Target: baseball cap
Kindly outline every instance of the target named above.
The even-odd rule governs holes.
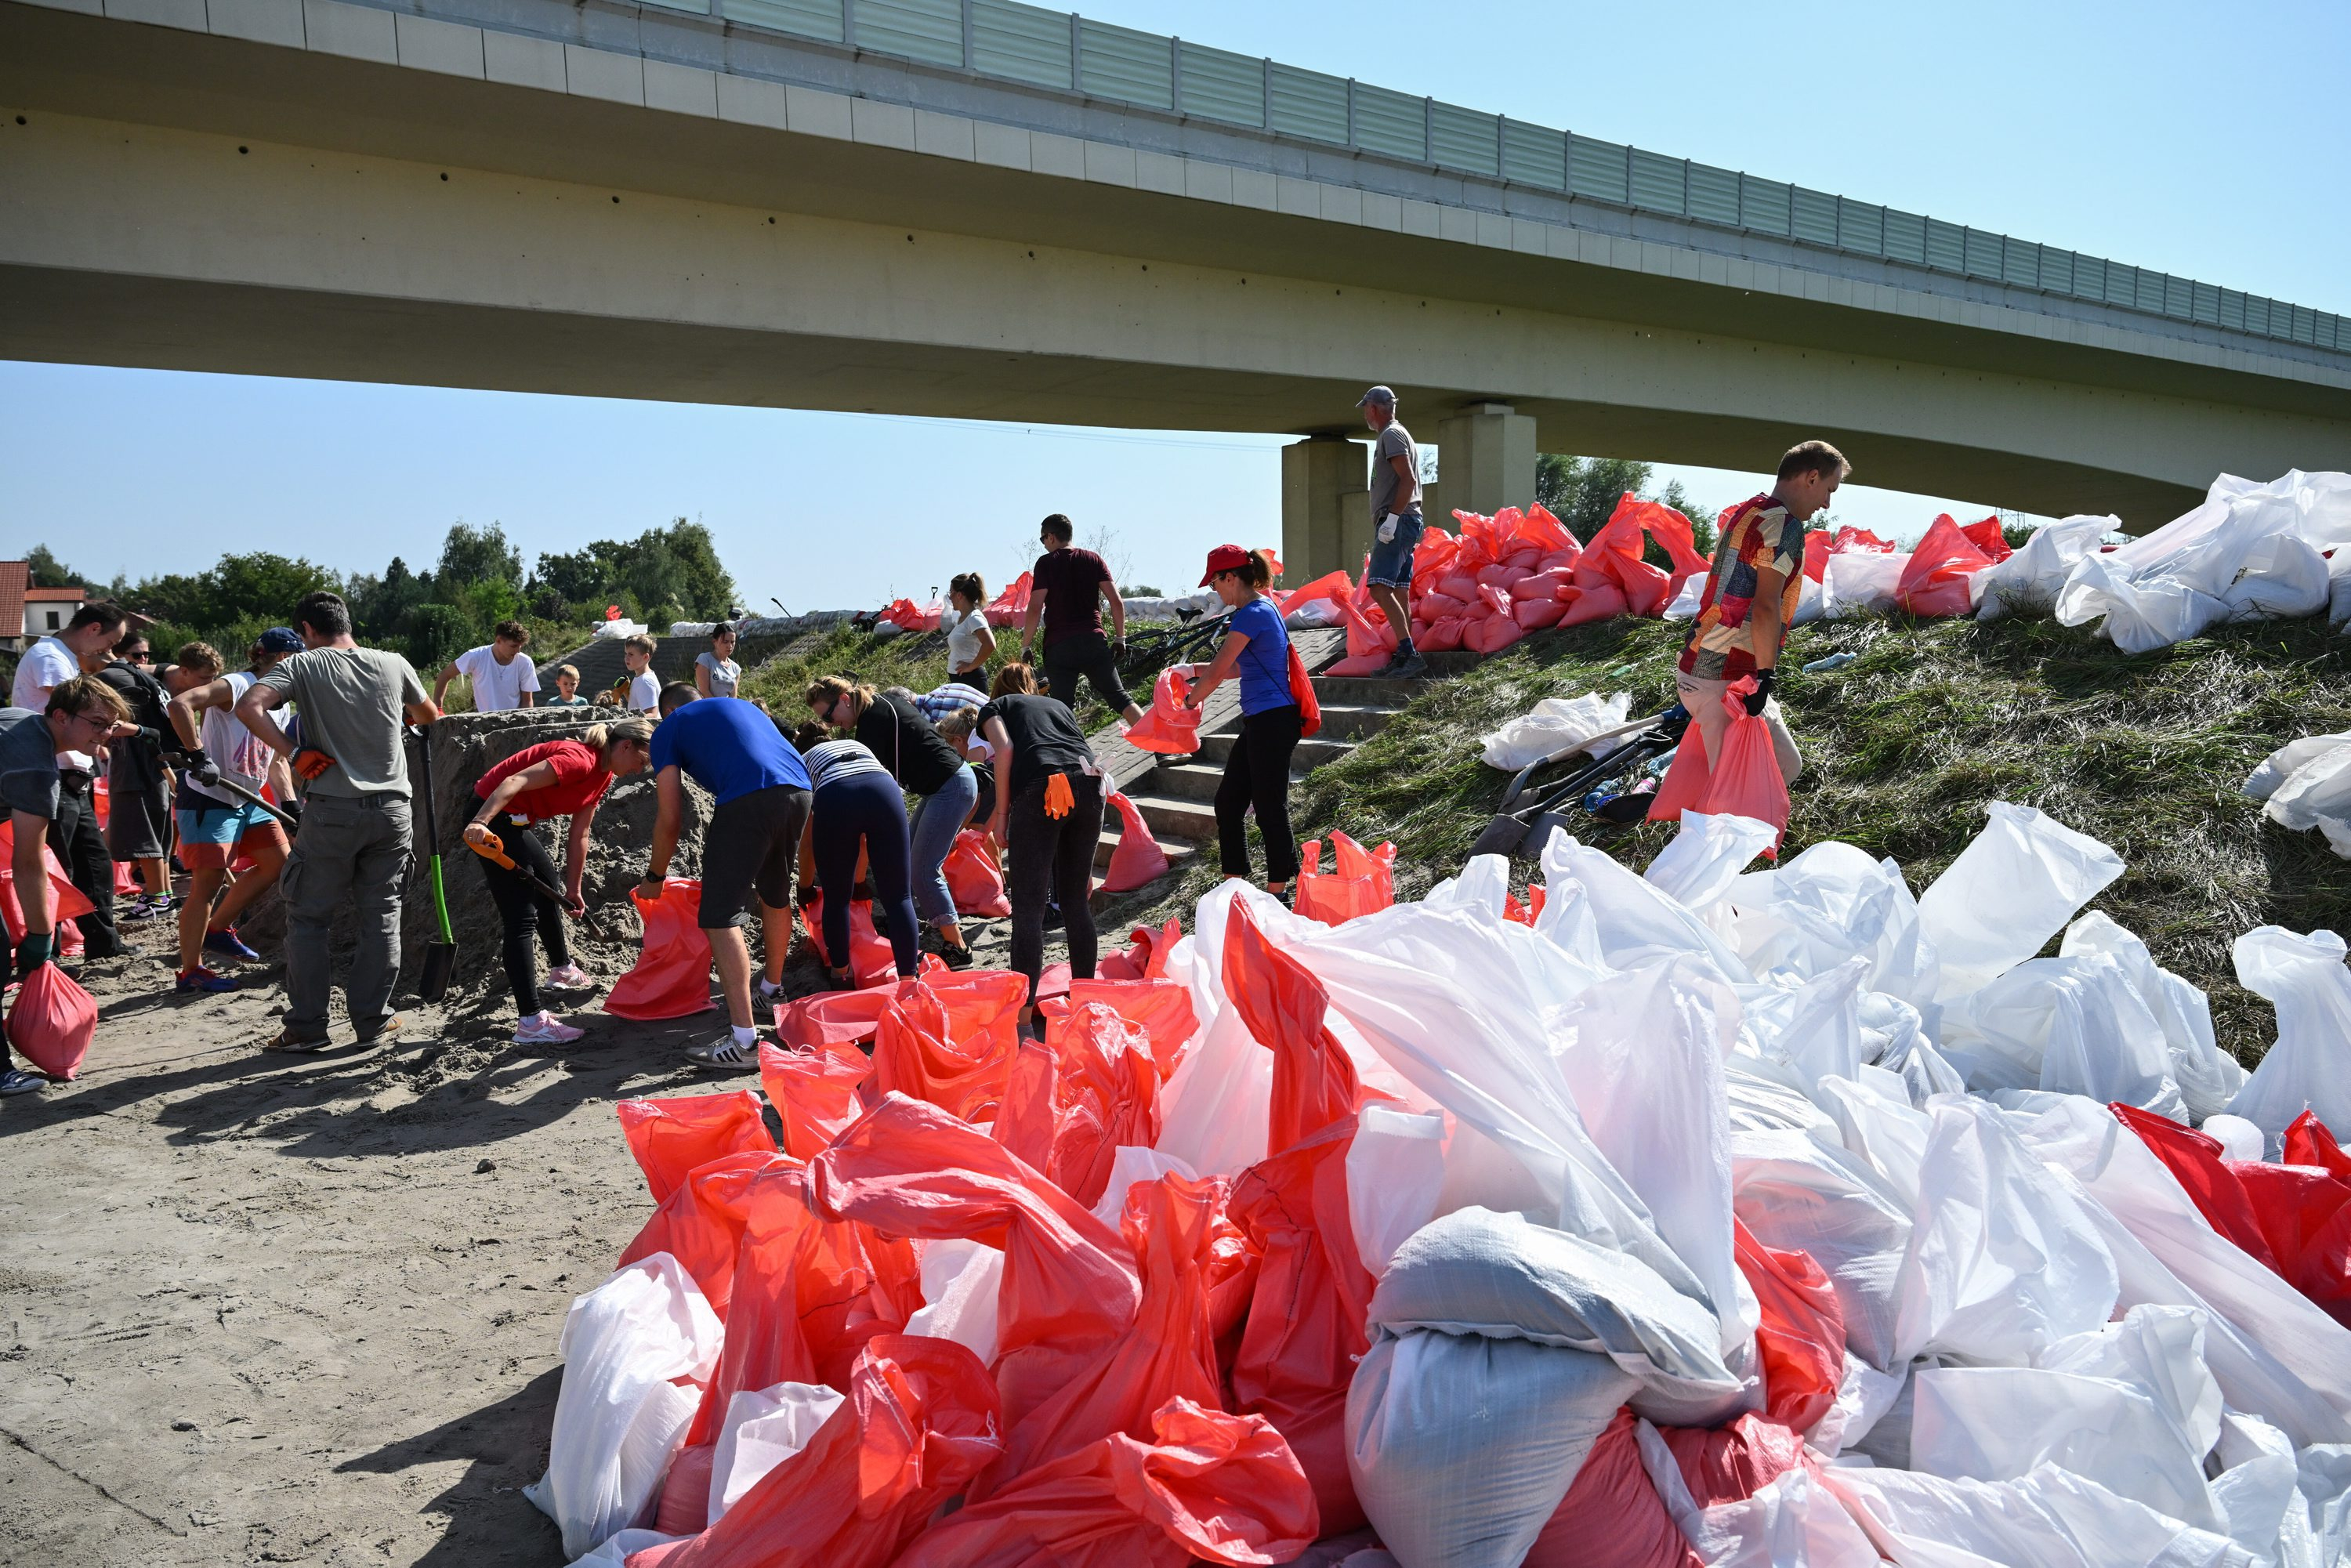
[[[1207,587],[1218,573],[1240,570],[1248,564],[1249,552],[1238,545],[1223,544],[1213,549],[1207,556],[1206,572],[1200,582],[1200,587]]]
[[[288,653],[304,651],[305,645],[299,635],[290,628],[280,626],[267,629],[256,638],[256,644],[262,652],[272,653]]]
[[[1371,386],[1358,402],[1357,407],[1376,403],[1393,407],[1397,402],[1394,390],[1384,384]]]

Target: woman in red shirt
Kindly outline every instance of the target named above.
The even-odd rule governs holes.
[[[503,923],[502,956],[516,998],[519,1023],[513,1038],[517,1043],[562,1044],[580,1040],[583,1032],[541,1008],[531,939],[535,929],[551,964],[546,984],[562,990],[591,989],[597,980],[570,961],[561,915],[585,914],[581,887],[588,839],[597,806],[613,778],[632,775],[647,768],[653,725],[643,718],[587,727],[576,735],[528,747],[492,767],[475,787],[481,804],[463,832],[467,845],[488,850],[495,836],[517,869],[510,870],[484,856],[479,860]],[[568,875],[559,883],[547,848],[533,828],[538,822],[569,815]],[[560,905],[531,882],[565,889]]]

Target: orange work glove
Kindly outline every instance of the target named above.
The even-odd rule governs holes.
[[[1050,776],[1044,797],[1044,809],[1049,817],[1058,821],[1070,813],[1074,804],[1073,792],[1066,774],[1057,772]]]
[[[306,781],[313,781],[333,766],[334,759],[327,753],[312,747],[305,747],[297,751],[292,760],[292,769]]]

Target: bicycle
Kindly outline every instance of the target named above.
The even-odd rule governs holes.
[[[1229,627],[1232,612],[1227,611],[1212,617],[1201,615],[1175,626],[1142,632],[1126,640],[1125,652],[1118,660],[1122,676],[1147,671],[1155,678],[1158,671],[1173,664],[1207,662]]]

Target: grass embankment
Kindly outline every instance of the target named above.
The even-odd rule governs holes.
[[[2210,992],[2220,1042],[2250,1064],[2274,1035],[2270,1006],[2236,985],[2230,948],[2236,936],[2260,924],[2351,931],[2351,872],[2317,834],[2289,832],[2265,821],[2240,785],[2274,747],[2303,735],[2351,728],[2346,645],[2321,620],[2239,625],[2157,653],[2127,656],[2085,632],[2039,620],[1977,623],[1898,620],[1810,624],[1792,635],[1780,696],[1805,757],[1783,854],[1835,838],[1900,862],[1914,890],[1923,890],[1975,835],[1992,800],[2032,805],[2116,848],[2128,869],[2095,904],[2148,942],[2158,961]],[[1665,707],[1686,628],[1676,623],[1625,620],[1533,637],[1461,678],[1438,684],[1351,757],[1311,776],[1294,794],[1294,821],[1301,840],[1340,828],[1367,844],[1397,844],[1399,892],[1411,895],[1457,870],[1498,804],[1508,778],[1479,760],[1478,737],[1545,696],[1629,691],[1635,715]],[[1611,854],[1643,868],[1673,830],[1646,823],[1605,842]],[[1155,912],[1184,914],[1215,877],[1204,865]],[[1855,664],[1809,677],[1795,666],[1839,651],[1855,653]]]
[[[747,673],[740,689],[743,695],[764,702],[771,713],[785,716],[789,727],[807,716],[801,697],[810,681],[831,674],[852,674],[880,689],[900,685],[920,695],[946,683],[949,674],[945,636],[933,633],[879,638],[844,624],[790,645]],[[1108,724],[1115,716],[1102,706],[1088,686],[1076,712],[1088,733]],[[998,656],[990,666],[997,669],[1018,653],[1019,630],[998,631]],[[1140,694],[1148,701],[1147,685]]]

